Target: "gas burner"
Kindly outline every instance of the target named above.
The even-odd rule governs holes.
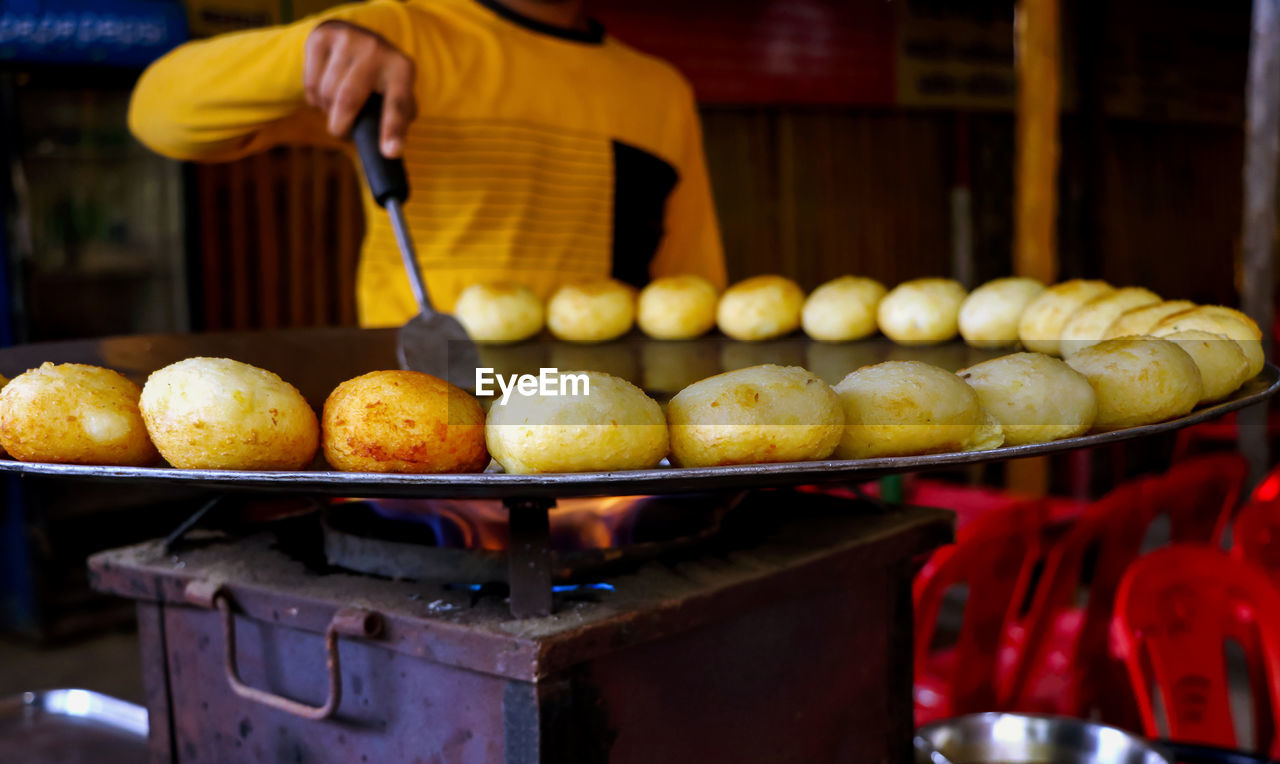
[[[326,559],[333,567],[392,579],[445,581],[464,586],[509,581],[510,530],[507,507],[499,500],[363,500],[335,502],[325,509],[322,521]],[[552,582],[562,585],[591,580],[660,557],[693,551],[718,534],[725,516],[741,502],[742,493],[582,498],[562,499],[548,513],[550,571]]]

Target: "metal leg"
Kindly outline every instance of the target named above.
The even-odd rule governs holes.
[[[183,540],[187,534],[200,522],[226,497],[220,495],[210,500],[197,511],[181,523],[163,542],[163,547],[166,554],[173,552]]]
[[[1254,0],[1249,65],[1246,91],[1245,158],[1243,174],[1243,252],[1242,307],[1259,325],[1263,333],[1262,346],[1270,356],[1274,311],[1274,270],[1273,255],[1275,242],[1278,147],[1276,136],[1280,126],[1280,8],[1280,0]],[[1262,477],[1269,465],[1266,404],[1262,404],[1240,411],[1238,417],[1239,446],[1250,461],[1252,484]]]
[[[550,615],[553,609],[552,595],[549,511],[555,502],[551,499],[508,499],[503,502],[508,510],[510,543],[508,553],[509,565],[510,608],[513,617],[520,618]]]

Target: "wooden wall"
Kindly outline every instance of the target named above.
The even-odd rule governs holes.
[[[705,143],[732,279],[772,272],[791,276],[809,288],[842,273],[864,273],[890,282],[946,272],[948,260],[948,123],[925,115],[723,108],[704,113]],[[340,154],[312,149],[281,149],[237,162],[198,167],[195,205],[202,307],[197,308],[197,325],[210,329],[354,324],[354,271],[364,224],[351,163]]]
[[[1143,285],[1166,297],[1234,304],[1236,300],[1235,270],[1241,225],[1243,141],[1239,129],[1182,125],[1155,126],[1138,123],[1118,122],[1111,124],[1102,147],[1102,184],[1100,222],[1101,276],[1118,285]]]
[[[705,139],[731,279],[774,272],[793,277],[808,289],[845,272],[868,275],[890,282],[947,271],[949,238],[947,122],[926,116],[912,114],[724,109],[704,112]]]
[[[914,277],[950,274],[950,189],[963,164],[972,178],[975,273],[979,281],[1009,273],[1012,205],[1012,130],[1009,115],[962,116],[952,112],[734,107],[707,107],[703,113],[706,148],[732,279],[772,272],[794,277],[807,289],[844,272],[868,275],[892,284]],[[1232,267],[1239,227],[1241,140],[1236,129],[1116,121],[1109,122],[1100,145],[1087,151],[1069,144],[1064,152],[1061,236],[1063,264],[1082,263],[1083,275],[1149,287],[1166,296],[1218,302],[1234,302]],[[364,225],[355,176],[345,156],[312,149],[282,149],[238,162],[197,168],[195,211],[203,308],[197,308],[196,326],[207,329],[354,324],[354,270]],[[1099,190],[1085,199],[1075,180],[1085,162],[1101,162]],[[1075,221],[1085,205],[1095,205],[1099,231],[1093,242],[1076,236]]]
[[[351,162],[339,152],[308,148],[277,149],[236,162],[196,166],[194,218],[197,263],[190,271],[200,281],[192,324],[204,330],[355,325],[355,271],[364,225],[356,176]]]

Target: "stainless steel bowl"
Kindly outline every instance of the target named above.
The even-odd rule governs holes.
[[[983,713],[958,717],[926,725],[917,731],[916,758],[917,764],[1171,764],[1171,761],[1142,739],[1122,730],[1076,719],[1004,713]]]

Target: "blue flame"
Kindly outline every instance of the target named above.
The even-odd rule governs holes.
[[[566,593],[584,591],[614,591],[615,587],[610,584],[602,582],[597,583],[553,585],[551,590],[555,593]],[[481,584],[469,584],[459,587],[476,593],[487,589],[489,585]]]

